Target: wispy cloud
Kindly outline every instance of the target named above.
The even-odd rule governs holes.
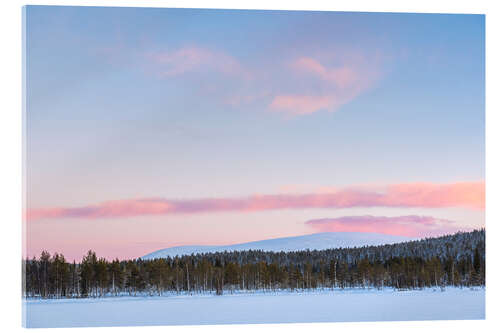
[[[166,77],[172,77],[192,72],[213,71],[240,77],[249,77],[250,73],[242,66],[238,60],[225,52],[212,50],[196,46],[190,46],[173,50],[169,50],[150,52],[145,53],[146,60],[153,64],[154,71],[159,75]]]
[[[60,207],[53,207],[38,209],[33,209],[27,212],[27,220],[63,218],[118,218],[149,215],[188,214],[219,212],[246,212],[287,209],[327,208],[378,207],[409,207],[440,208],[459,207],[480,210],[484,210],[484,182],[467,182],[447,184],[421,183],[413,183],[389,185],[375,189],[354,187],[340,189],[333,192],[324,192],[304,194],[290,194],[258,195],[240,198],[207,198],[187,200],[173,200],[158,198],[137,199],[108,201],[94,205],[70,208]]]
[[[304,73],[316,76],[326,81],[333,83],[338,87],[345,88],[352,86],[357,82],[362,81],[357,69],[352,65],[343,65],[341,66],[328,68],[315,59],[308,57],[302,57],[295,60],[291,65],[295,69]]]
[[[459,230],[454,221],[427,216],[411,215],[390,217],[365,215],[363,216],[347,216],[332,218],[313,219],[305,222],[305,224],[321,232],[373,232],[394,235],[414,237],[436,236],[455,232]]]
[[[280,63],[266,63],[256,67],[245,64],[228,52],[208,48],[197,45],[192,45],[179,48],[143,52],[143,59],[148,72],[166,79],[188,75],[209,75],[213,87],[220,86],[218,99],[223,103],[235,107],[244,107],[253,104],[265,106],[268,111],[292,115],[306,115],[322,110],[335,111],[371,87],[379,75],[378,65],[365,60],[363,56],[356,54],[339,60],[337,56],[330,54],[316,58],[304,56]]]
[[[335,100],[335,96],[319,96],[297,95],[279,95],[274,97],[270,105],[270,108],[276,110],[288,113],[294,115],[304,115],[309,114],[315,112],[319,110],[326,109],[336,106],[337,107],[342,104],[340,100]]]
[[[299,74],[303,80],[312,79],[316,81],[310,85],[311,88],[306,92],[290,94],[278,94],[274,97],[269,106],[272,111],[281,112],[293,115],[301,115],[310,114],[321,110],[334,111],[338,110],[341,106],[351,101],[372,86],[378,77],[378,72],[374,65],[368,66],[367,64],[351,62],[348,61],[336,66],[328,66],[316,59],[309,57],[300,57],[291,62],[290,68]],[[322,91],[320,94],[313,89]]]

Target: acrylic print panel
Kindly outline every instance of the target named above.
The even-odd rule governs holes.
[[[468,15],[239,10],[29,6],[24,8],[26,189],[23,299],[25,327],[118,326],[485,319],[484,55],[484,15]]]

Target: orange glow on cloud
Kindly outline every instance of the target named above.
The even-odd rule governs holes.
[[[387,203],[404,206],[411,206],[415,207],[422,206],[431,208],[450,207],[462,207],[483,210],[485,209],[485,186],[484,182],[465,182],[449,184],[417,183],[402,184],[390,185],[387,190],[387,195],[385,199]]]

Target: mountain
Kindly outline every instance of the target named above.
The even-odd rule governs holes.
[[[390,244],[409,241],[413,239],[402,236],[397,236],[375,233],[353,232],[324,232],[300,236],[270,239],[239,244],[216,246],[180,246],[167,248],[156,251],[143,256],[142,259],[148,259],[163,258],[194,254],[251,250],[276,251],[275,252],[283,251],[287,252],[303,250],[321,250],[333,248],[362,247],[362,246]]]

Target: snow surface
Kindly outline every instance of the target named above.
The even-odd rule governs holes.
[[[444,291],[433,289],[405,291],[361,289],[347,290],[333,290],[301,292],[269,292],[226,294],[222,296],[208,295],[193,295],[142,297],[116,297],[96,299],[30,300],[24,301],[25,327],[68,327],[115,326],[182,325],[223,324],[290,323],[319,322],[376,321],[433,320],[468,320],[485,318],[485,290],[481,288],[476,290],[453,288],[448,288]]]
[[[410,238],[376,233],[350,232],[327,232],[301,236],[271,239],[239,244],[220,246],[182,246],[167,248],[153,252],[142,257],[142,259],[150,259],[171,257],[194,254],[215,252],[253,250],[276,251],[284,251],[286,252],[304,250],[321,250],[335,248],[357,247],[375,245],[380,245],[397,243],[411,240]]]

